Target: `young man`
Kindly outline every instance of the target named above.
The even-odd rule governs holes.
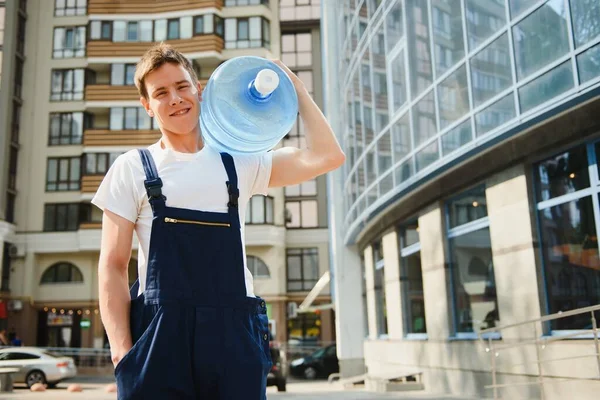
[[[104,211],[99,269],[99,295],[101,316],[109,339],[117,383],[119,399],[185,399],[260,400],[266,398],[266,375],[270,369],[269,336],[265,302],[254,295],[252,276],[245,266],[244,217],[249,198],[255,194],[267,194],[268,188],[297,184],[337,168],[344,162],[345,157],[328,123],[298,78],[284,64],[277,62],[293,80],[299,99],[299,112],[305,127],[306,149],[284,148],[258,155],[226,155],[204,145],[199,127],[201,88],[190,62],[177,51],[165,45],[159,45],[150,49],[137,65],[135,79],[141,102],[149,116],[156,119],[162,134],[161,140],[147,149],[130,151],[118,157],[106,176],[92,202]],[[128,269],[134,229],[139,240],[138,261],[139,281],[128,292]]]

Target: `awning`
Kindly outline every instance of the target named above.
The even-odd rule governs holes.
[[[299,313],[313,312],[317,310],[332,309],[334,308],[333,304],[327,304],[315,306],[311,306],[314,301],[323,289],[329,284],[330,280],[330,272],[328,271],[323,274],[315,285],[311,290],[299,307],[297,311]]]

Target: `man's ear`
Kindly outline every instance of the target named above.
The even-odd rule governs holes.
[[[150,108],[148,100],[144,97],[140,97],[140,102],[145,109],[147,113],[150,117],[154,117],[154,113],[153,112]]]
[[[196,84],[198,92],[198,97],[199,101],[202,101],[202,94],[203,88],[200,82],[201,81],[197,81],[197,84]]]

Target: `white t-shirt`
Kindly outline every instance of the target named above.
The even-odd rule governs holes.
[[[160,177],[163,183],[162,192],[166,197],[166,206],[213,212],[227,212],[228,194],[226,186],[227,174],[218,151],[207,146],[197,153],[181,153],[161,146],[160,141],[148,147],[153,157]],[[138,255],[138,271],[140,283],[139,294],[145,290],[147,264],[153,215],[144,186],[145,174],[138,150],[131,150],[117,158],[107,173],[91,202],[102,210],[106,209],[134,223],[139,242]],[[239,198],[238,202],[245,269],[245,279],[247,296],[254,297],[253,278],[246,265],[244,238],[244,226],[246,209],[249,199],[256,194],[267,195],[272,165],[272,153],[268,152],[258,155],[233,155],[238,178]]]

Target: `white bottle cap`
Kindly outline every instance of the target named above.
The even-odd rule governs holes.
[[[257,75],[254,84],[256,89],[261,95],[266,96],[270,95],[279,85],[279,78],[278,74],[274,71],[270,69],[262,69]]]

